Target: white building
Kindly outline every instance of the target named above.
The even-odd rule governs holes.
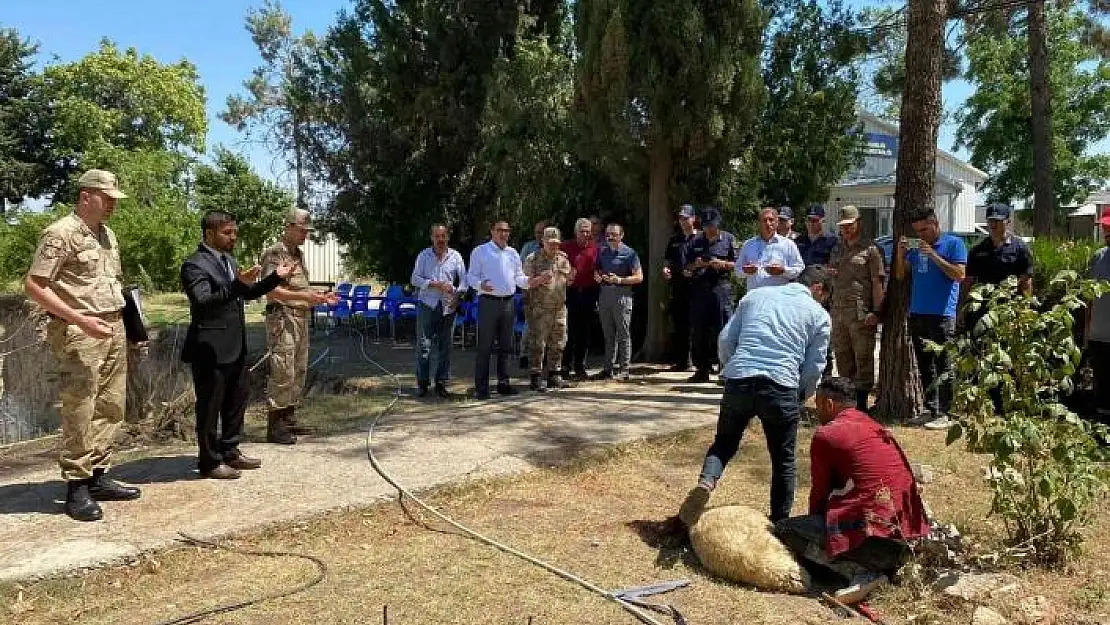
[[[347,252],[346,247],[340,244],[334,234],[328,233],[318,241],[309,236],[302,247],[308,273],[313,283],[318,282],[338,283],[349,277],[344,266],[343,259]]]
[[[893,213],[899,138],[899,126],[864,112],[859,113],[866,141],[863,164],[849,172],[832,188],[826,206],[829,211],[827,223],[835,227],[840,206],[853,205],[859,208],[866,233],[876,237],[893,235]],[[951,232],[974,232],[976,224],[976,206],[980,203],[979,190],[988,175],[949,153],[938,149],[936,163],[935,209],[942,229]]]

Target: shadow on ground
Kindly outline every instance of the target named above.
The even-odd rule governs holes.
[[[0,514],[62,514],[66,486],[62,479],[47,481],[4,485],[0,487]],[[178,455],[143,458],[118,465],[111,470],[110,475],[122,481],[137,485],[164,483],[197,479],[195,456]]]

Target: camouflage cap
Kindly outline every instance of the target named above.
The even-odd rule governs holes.
[[[559,230],[555,227],[546,227],[543,232],[543,242],[561,242],[561,235]]]
[[[841,208],[839,212],[839,218],[838,225],[844,225],[856,223],[860,217],[859,209],[856,206],[848,205]]]
[[[100,190],[110,197],[117,199],[127,198],[128,196],[119,190],[117,178],[113,173],[104,170],[94,169],[89,169],[78,179],[78,188]]]
[[[299,208],[291,208],[286,214],[285,224],[290,225],[297,225],[306,227],[310,227],[311,217],[309,211]]]

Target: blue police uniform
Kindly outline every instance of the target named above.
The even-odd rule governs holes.
[[[672,363],[676,369],[684,369],[690,366],[690,336],[691,332],[689,295],[690,291],[690,280],[684,276],[683,272],[686,249],[696,236],[696,232],[689,235],[679,231],[670,238],[665,254],[665,262],[671,273],[670,285],[671,289],[670,311],[672,320],[673,332],[671,338]]]
[[[837,243],[837,237],[823,232],[819,237],[812,240],[807,232],[796,238],[795,243],[803,259],[805,266],[809,266],[818,264],[827,266],[833,250]]]
[[[717,239],[711,242],[703,232],[687,245],[684,265],[693,271],[690,281],[690,321],[692,325],[692,359],[697,372],[696,378],[706,380],[717,351],[716,344],[720,332],[731,316],[733,305],[732,288],[730,277],[733,271],[725,269],[720,270],[707,267],[697,268],[693,266],[697,259],[709,260],[717,259],[735,262],[739,243],[731,233],[720,231]]]

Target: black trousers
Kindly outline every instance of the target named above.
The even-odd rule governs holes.
[[[686,282],[676,279],[672,279],[670,310],[672,325],[672,332],[670,341],[672,364],[683,367],[688,367],[690,363],[691,331],[689,292],[690,288]]]
[[[241,440],[245,412],[249,397],[249,372],[245,366],[245,359],[241,357],[238,361],[228,364],[193,362],[191,367],[196,397],[196,430],[199,449],[198,468],[202,473],[214,469],[222,463],[233,459],[239,455],[238,446]]]
[[[948,359],[944,354],[927,351],[925,347],[926,339],[944,346],[954,336],[955,322],[954,318],[937,315],[915,315],[911,314],[908,321],[908,326],[921,377],[922,386],[925,397],[925,407],[936,418],[948,413],[951,407],[953,392],[952,379],[938,383],[939,377],[949,369]]]
[[[573,287],[568,287],[566,292],[567,302],[568,323],[567,327],[568,333],[567,342],[562,359],[562,368],[564,372],[585,370],[586,357],[590,348],[592,331],[597,321],[596,311],[599,292],[597,287],[580,289]]]
[[[485,394],[489,392],[490,359],[496,343],[496,370],[499,385],[508,385],[510,381],[508,365],[513,345],[513,327],[516,313],[514,301],[511,296],[503,299],[482,295],[479,299],[477,351],[474,376],[476,394]]]
[[[730,283],[724,281],[711,288],[703,285],[696,285],[691,288],[689,298],[690,322],[692,326],[692,357],[695,368],[700,372],[708,373],[717,356],[717,346],[719,334],[732,315],[732,291]]]
[[[1087,347],[1087,354],[1093,370],[1094,376],[1097,418],[1102,423],[1110,426],[1110,342],[1089,341]]]

